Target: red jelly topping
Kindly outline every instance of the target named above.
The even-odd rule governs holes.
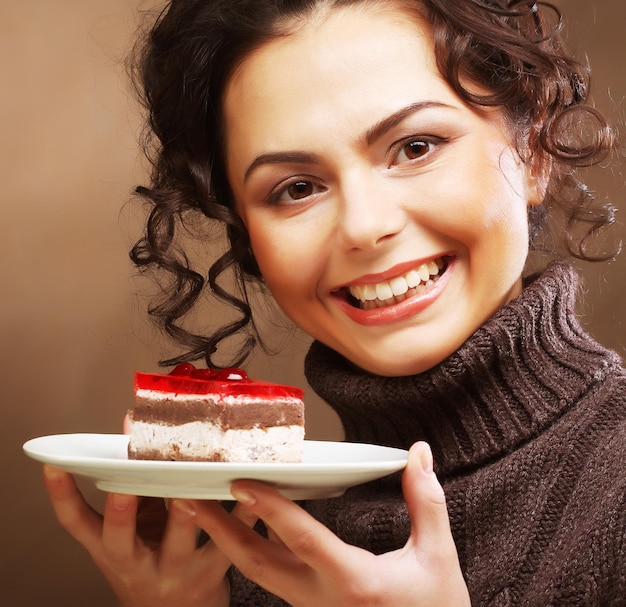
[[[174,368],[169,374],[135,373],[135,390],[140,389],[181,394],[198,394],[243,395],[266,397],[290,397],[302,399],[304,392],[299,388],[250,379],[245,371],[239,368],[213,369],[197,369],[192,363],[182,363]]]

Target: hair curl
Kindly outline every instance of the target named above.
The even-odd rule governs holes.
[[[151,206],[143,237],[133,246],[129,257],[142,270],[159,270],[160,276],[170,278],[162,284],[163,296],[149,308],[149,313],[166,332],[187,349],[184,354],[161,363],[167,365],[204,358],[208,366],[217,366],[212,357],[223,340],[243,332],[247,337],[230,364],[240,365],[260,339],[254,325],[247,286],[250,281],[263,282],[250,250],[249,236],[235,209],[225,170],[222,95],[231,73],[252,51],[275,38],[289,33],[289,28],[319,6],[342,6],[386,0],[174,0],[161,12],[133,55],[132,75],[147,113],[144,148],[152,164],[151,185],[136,190]],[[601,114],[588,104],[590,72],[566,53],[561,42],[562,17],[554,5],[530,0],[395,0],[397,5],[426,19],[432,25],[438,69],[456,93],[470,104],[502,108],[514,134],[520,156],[546,177],[544,204],[531,214],[531,246],[538,247],[536,238],[553,210],[561,214],[567,226],[564,237],[567,253],[586,260],[610,257],[590,254],[587,249],[596,234],[615,221],[612,206],[596,204],[588,189],[577,179],[577,169],[599,163],[615,148],[614,134]],[[178,238],[198,214],[224,227],[230,246],[209,268],[206,277],[193,268]],[[182,322],[208,287],[212,294],[235,309],[240,317],[207,336],[184,329]],[[238,293],[234,294],[220,285],[220,277],[229,271],[235,275]]]

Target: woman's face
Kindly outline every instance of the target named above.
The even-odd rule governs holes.
[[[225,95],[228,175],[239,212],[250,233],[252,248],[265,280],[278,304],[297,325],[365,370],[382,375],[407,375],[427,370],[451,354],[497,310],[519,293],[528,244],[527,204],[539,203],[535,183],[516,153],[500,114],[494,110],[479,112],[462,103],[436,70],[429,28],[399,12],[361,5],[315,16],[295,33],[267,44],[249,56],[230,80]]]

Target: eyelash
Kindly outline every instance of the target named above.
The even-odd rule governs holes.
[[[398,142],[391,147],[389,153],[393,161],[388,165],[392,167],[399,164],[403,164],[407,163],[414,164],[420,163],[424,157],[430,156],[438,145],[446,142],[446,139],[438,137],[413,136]],[[270,192],[266,199],[266,203],[273,206],[281,205],[281,197],[286,194],[291,187],[301,184],[316,188],[323,192],[323,187],[316,183],[315,179],[299,176],[288,180],[280,184]],[[398,158],[408,145],[417,143],[424,144],[427,149],[424,155],[398,162]],[[319,190],[306,195],[301,199],[294,198],[289,201],[291,203],[306,199],[319,193]]]

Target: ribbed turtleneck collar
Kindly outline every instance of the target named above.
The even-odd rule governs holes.
[[[305,362],[305,373],[311,387],[336,410],[343,424],[347,440],[407,448],[417,440],[428,440],[434,453],[438,474],[447,475],[461,472],[507,453],[547,428],[612,368],[621,364],[618,355],[610,355],[584,332],[575,317],[574,308],[578,281],[574,270],[565,263],[554,263],[524,289],[521,295],[499,311],[456,352],[437,366],[422,374],[404,377],[380,377],[357,369],[342,356],[318,342],[312,345]]]

